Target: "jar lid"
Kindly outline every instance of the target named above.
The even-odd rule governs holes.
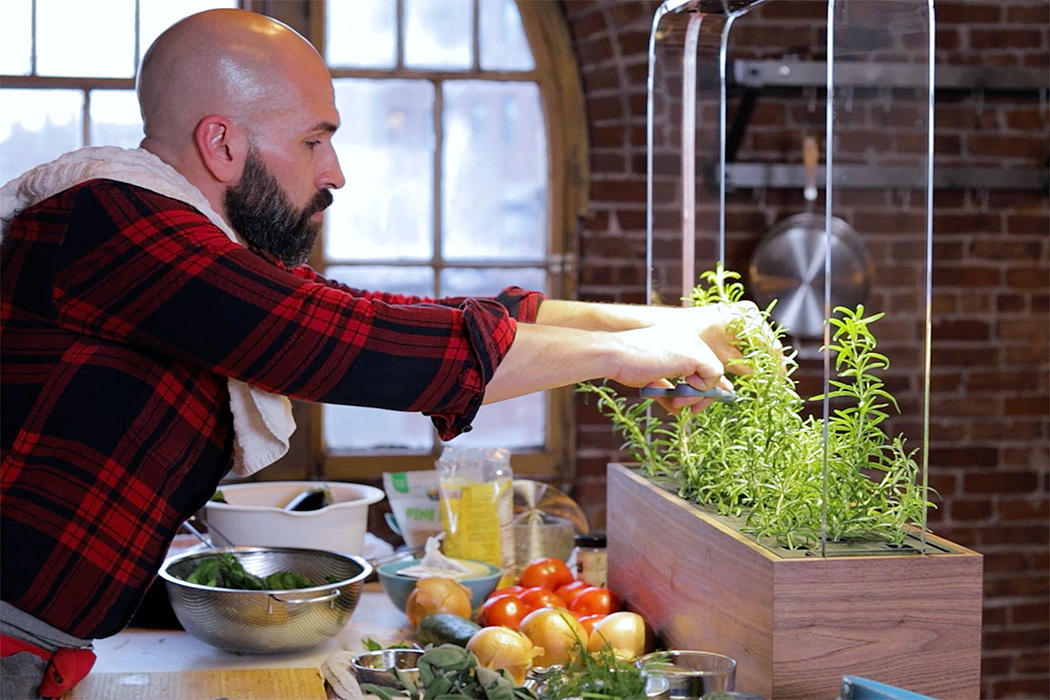
[[[606,545],[606,535],[602,532],[591,532],[589,533],[577,534],[575,537],[575,545],[579,547],[604,548]]]

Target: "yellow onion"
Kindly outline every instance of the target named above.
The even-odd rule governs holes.
[[[594,623],[588,643],[588,651],[595,652],[610,647],[617,657],[629,661],[644,653],[646,646],[646,627],[643,617],[627,610],[610,614]]]
[[[446,577],[427,577],[419,580],[407,600],[405,612],[411,626],[415,629],[424,617],[438,613],[450,613],[467,619],[471,618],[471,595],[469,589],[457,581]]]
[[[535,660],[536,665],[545,667],[557,664],[567,664],[576,654],[576,644],[586,645],[588,638],[587,633],[576,617],[564,609],[556,608],[540,608],[528,614],[519,625],[519,631],[528,637],[534,645],[542,649]]]
[[[535,647],[532,642],[526,635],[504,626],[486,626],[474,634],[466,644],[466,648],[473,652],[481,666],[494,670],[502,668],[508,671],[518,686],[522,685],[535,656],[543,653],[543,649]]]

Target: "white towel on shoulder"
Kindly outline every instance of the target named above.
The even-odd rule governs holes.
[[[233,241],[240,242],[223,218],[215,213],[202,193],[175,169],[147,150],[104,146],[84,148],[64,155],[54,161],[38,166],[0,188],[0,236],[5,235],[11,220],[24,209],[76,185],[94,179],[107,179],[131,184],[189,204],[207,217]],[[228,381],[235,432],[234,463],[233,472],[239,476],[247,476],[276,461],[288,452],[290,436],[296,429],[288,398],[254,388],[235,378]]]

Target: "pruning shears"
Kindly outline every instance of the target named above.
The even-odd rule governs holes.
[[[640,393],[641,397],[664,397],[668,398],[681,397],[708,397],[724,403],[733,403],[739,400],[736,393],[717,386],[704,390],[698,389],[684,382],[679,382],[673,387],[655,387],[649,386],[641,388]]]

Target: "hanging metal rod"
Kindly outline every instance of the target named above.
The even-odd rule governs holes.
[[[1050,186],[1050,168],[1003,168],[966,166],[966,167],[934,167],[934,189],[1015,190],[1047,190]],[[924,171],[918,167],[843,164],[836,164],[834,170],[834,188],[839,189],[885,189],[894,190],[917,189],[924,186]],[[731,163],[726,166],[726,183],[728,188],[739,189],[781,188],[786,189],[801,189],[804,185],[804,168],[799,165],[763,163]],[[706,174],[708,182],[717,184],[717,169],[711,166]],[[820,166],[817,177],[818,187],[824,187],[825,169]]]
[[[935,71],[936,89],[1002,91],[1037,91],[1050,89],[1050,79],[1046,70],[1004,66],[965,66],[938,64]],[[733,81],[738,85],[752,87],[825,87],[827,83],[826,63],[821,61],[781,60],[736,60],[732,62]],[[926,87],[927,66],[913,63],[866,63],[837,61],[835,65],[835,83],[842,86],[886,88]]]

